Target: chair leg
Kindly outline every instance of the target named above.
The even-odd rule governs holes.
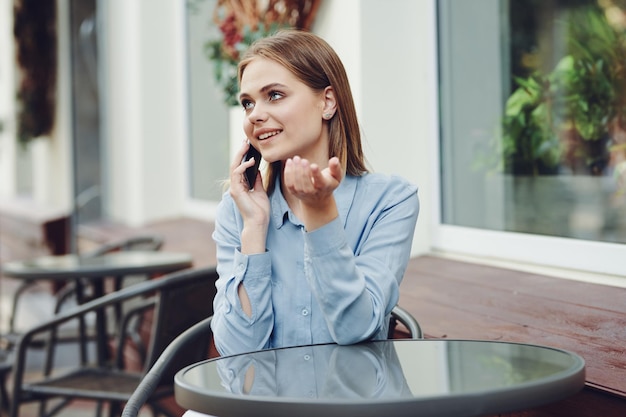
[[[65,408],[69,404],[73,401],[69,399],[65,399],[58,404],[53,407],[50,411],[46,411],[47,407],[47,403],[45,399],[39,402],[39,417],[51,417],[55,415]]]
[[[121,415],[122,407],[120,403],[119,402],[111,401],[109,404],[109,417],[118,417]]]
[[[0,375],[0,410],[7,412],[10,410],[10,405],[8,392],[6,386],[6,380],[8,373],[2,373],[2,375]]]
[[[98,417],[102,417],[103,405],[103,401],[98,401],[96,407],[96,411],[95,416]]]
[[[13,302],[10,316],[9,321],[9,333],[15,333],[15,324],[16,316],[17,312],[18,302],[22,294],[30,287],[36,284],[36,281],[32,280],[27,280],[20,284],[20,285],[15,292],[13,296]]]

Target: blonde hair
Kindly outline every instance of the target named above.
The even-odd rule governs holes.
[[[345,69],[339,57],[328,43],[312,33],[295,29],[285,29],[265,38],[259,39],[251,45],[242,57],[238,66],[238,79],[240,83],[247,65],[257,57],[261,57],[275,61],[283,66],[314,91],[320,92],[329,86],[333,87],[337,104],[336,114],[329,120],[329,155],[338,157],[347,174],[358,176],[368,171],[362,149],[360,130],[353,98]],[[268,165],[265,181],[268,194],[274,190],[276,180],[282,168],[282,162],[278,161]]]

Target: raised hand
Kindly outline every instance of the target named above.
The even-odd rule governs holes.
[[[322,169],[316,164],[312,164],[307,160],[296,156],[286,161],[284,171],[284,184],[287,192],[297,198],[300,202],[300,207],[292,208],[300,216],[306,227],[310,231],[322,226],[335,218],[338,213],[333,193],[343,179],[343,171],[337,157],[330,158],[327,168]]]

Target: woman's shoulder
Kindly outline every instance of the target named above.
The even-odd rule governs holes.
[[[385,207],[394,206],[403,202],[411,205],[418,204],[417,186],[413,184],[403,177],[396,175],[392,175],[380,173],[367,173],[360,176],[346,176],[345,192],[338,200],[343,203],[346,198],[352,202],[349,204],[365,207],[381,206]]]
[[[400,176],[381,173],[366,173],[360,176],[350,177],[357,182],[357,188],[365,188],[371,191],[378,190],[379,193],[396,192],[403,191],[410,194],[417,192],[417,186],[409,181],[405,178]]]

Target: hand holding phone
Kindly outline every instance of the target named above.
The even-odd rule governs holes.
[[[246,162],[252,158],[254,158],[254,165],[246,169],[245,173],[245,177],[248,184],[250,191],[254,188],[256,177],[258,172],[261,159],[261,155],[259,151],[250,144],[249,148],[244,157],[242,162]]]

